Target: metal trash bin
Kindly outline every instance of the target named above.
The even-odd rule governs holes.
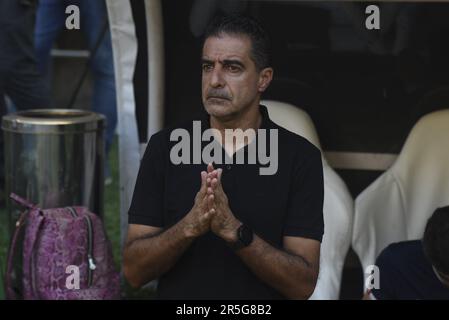
[[[82,110],[66,109],[40,109],[20,112],[4,116],[2,120],[2,128],[4,135],[4,145],[6,196],[13,192],[37,204],[42,208],[48,208],[79,205],[85,206],[102,217],[103,213],[104,165],[104,132],[105,120],[104,116],[96,113]],[[7,205],[9,216],[10,231],[23,208],[20,208],[8,198]]]

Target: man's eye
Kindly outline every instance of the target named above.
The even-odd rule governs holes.
[[[202,66],[202,70],[205,71],[210,71],[212,68],[213,67],[209,64],[203,64]]]
[[[240,67],[233,65],[228,65],[227,68],[230,72],[235,73],[240,71]]]

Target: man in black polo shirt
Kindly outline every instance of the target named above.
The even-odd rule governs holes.
[[[158,297],[165,299],[306,299],[313,293],[318,276],[320,245],[324,231],[323,218],[323,175],[320,151],[305,139],[271,122],[266,107],[259,105],[260,97],[272,80],[273,70],[269,66],[269,43],[266,33],[255,20],[242,16],[223,16],[215,19],[206,31],[202,56],[202,95],[205,112],[193,121],[157,133],[151,137],[141,164],[129,213],[129,230],[124,252],[124,273],[131,285],[138,287],[153,279],[159,278]],[[245,139],[226,139],[228,129],[256,132]],[[238,160],[241,155],[246,160],[242,165]],[[209,158],[203,156],[213,148]],[[256,161],[247,160],[256,155]]]

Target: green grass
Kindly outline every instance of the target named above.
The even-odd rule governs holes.
[[[120,243],[120,216],[119,171],[119,161],[118,157],[119,153],[118,146],[118,139],[116,138],[111,148],[109,156],[109,160],[112,178],[113,179],[112,184],[105,186],[105,192],[104,196],[105,200],[105,215],[104,213],[105,226],[108,236],[112,243],[114,259],[118,268],[121,266],[122,258]],[[151,288],[135,289],[131,287],[124,281],[122,288],[123,297],[127,299],[146,299],[153,298],[155,293]]]
[[[112,245],[115,263],[118,268],[121,264],[120,239],[120,205],[119,182],[119,173],[118,150],[118,139],[115,139],[109,154],[109,162],[111,170],[112,179],[112,183],[104,187],[104,218],[105,228]]]
[[[109,153],[109,160],[111,169],[112,183],[104,188],[104,217],[105,229],[112,244],[114,259],[117,269],[120,270],[121,263],[120,232],[120,205],[119,182],[118,139],[116,137]],[[5,208],[0,207],[0,266],[3,276],[6,260],[6,256],[9,243],[9,236],[7,230],[7,217]],[[124,299],[146,299],[154,297],[154,291],[151,289],[133,289],[124,282],[122,290]],[[0,279],[0,300],[4,298],[3,286],[2,279]]]

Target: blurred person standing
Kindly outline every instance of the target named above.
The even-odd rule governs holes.
[[[116,97],[111,39],[110,34],[108,29],[106,5],[104,0],[40,0],[38,4],[35,34],[36,51],[39,68],[44,75],[48,72],[48,66],[50,58],[50,52],[54,42],[59,34],[65,27],[65,22],[68,16],[65,11],[68,6],[75,5],[80,9],[80,29],[84,36],[91,54],[89,62],[89,67],[93,74],[94,82],[94,86],[91,109],[93,111],[105,115],[107,122],[105,138],[106,152],[107,156],[112,143],[117,122]],[[111,181],[108,162],[106,160],[105,167],[105,175],[107,183]]]
[[[37,68],[34,47],[34,35],[35,19],[37,0],[0,0],[0,118],[7,113],[6,107],[5,96],[9,97],[17,110],[22,110],[40,108],[48,108],[49,96],[41,76]],[[0,203],[4,201],[2,194],[4,183],[3,133],[0,133]]]

